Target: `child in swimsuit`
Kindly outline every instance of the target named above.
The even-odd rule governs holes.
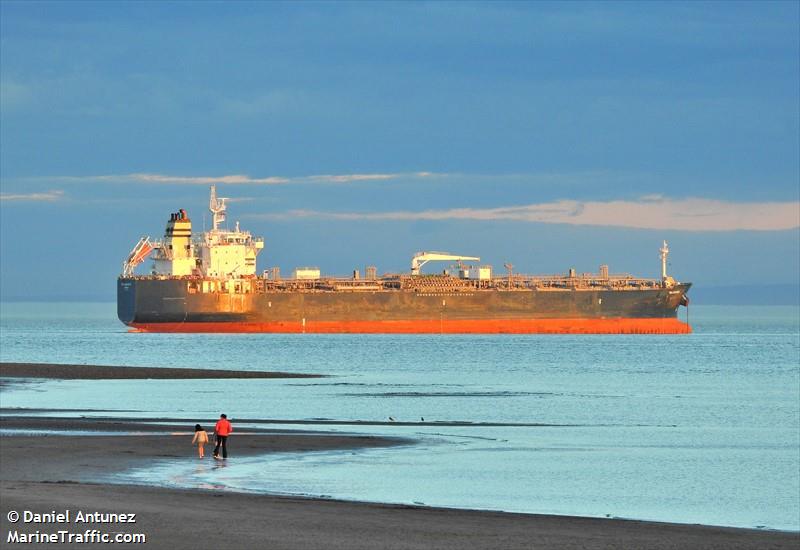
[[[208,436],[205,430],[198,424],[196,424],[195,429],[195,433],[192,441],[192,445],[197,444],[198,448],[198,454],[200,458],[204,458],[204,447],[208,442]]]

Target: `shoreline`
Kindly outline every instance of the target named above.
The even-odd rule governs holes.
[[[18,423],[31,425],[35,423],[47,424],[59,421],[74,425],[83,423],[91,430],[103,429],[101,424],[122,421],[146,424],[160,422],[172,427],[175,423],[203,422],[213,424],[217,419],[191,419],[175,417],[166,417],[126,416],[122,417],[97,415],[76,417],[64,416],[25,416],[34,413],[75,413],[142,412],[138,411],[89,410],[85,409],[46,409],[8,408],[0,407],[0,424],[4,423],[8,427]],[[319,418],[315,419],[269,419],[236,417],[236,422],[240,424],[274,425],[327,426],[344,426],[365,427],[369,426],[408,427],[536,427],[544,428],[553,427],[597,427],[606,425],[538,423],[450,421],[437,420],[403,421],[391,420],[385,421]]]
[[[13,427],[9,427],[8,417],[1,416],[0,428],[19,430],[47,430],[48,434],[0,434],[0,462],[3,466],[0,481],[32,481],[50,483],[96,483],[101,479],[135,468],[145,466],[159,459],[183,459],[199,463],[196,446],[191,445],[194,423],[179,426],[128,421],[122,418],[107,422],[88,419],[77,419],[75,424],[59,427],[63,422],[57,419],[29,418],[16,418]],[[268,456],[274,453],[350,450],[386,447],[412,444],[414,439],[342,433],[261,429],[257,428],[236,428],[228,443],[230,457]],[[211,457],[213,424],[206,424],[205,428],[209,435],[209,444],[205,446],[205,463],[214,464]],[[68,431],[89,432],[85,435],[63,432]]]
[[[0,435],[0,448],[3,537],[11,530],[30,533],[49,528],[38,524],[11,524],[6,517],[9,510],[45,512],[71,510],[138,514],[136,526],[112,525],[117,532],[146,532],[150,547],[175,549],[204,547],[212,540],[233,548],[279,547],[284,548],[478,548],[518,549],[533,548],[600,549],[626,547],[664,549],[680,547],[722,549],[795,548],[800,540],[799,532],[670,523],[629,519],[566,516],[339,500],[307,496],[244,493],[214,488],[176,488],[154,485],[104,482],[110,476],[164,458],[198,461],[195,449],[189,444],[191,431],[175,433],[175,426],[117,419],[113,422],[78,419],[84,428],[93,422],[97,431],[124,430],[130,435]],[[230,439],[231,460],[226,466],[235,468],[236,456],[262,456],[267,464],[272,452],[353,451],[358,449],[411,444],[413,440],[352,434],[250,428],[237,431],[248,436]],[[228,517],[235,528],[222,534],[214,527],[221,517]],[[29,420],[41,427],[42,417],[14,417],[19,424]],[[208,456],[212,447],[206,447],[208,464],[217,466]],[[86,526],[71,526],[82,533]],[[60,424],[59,419],[43,420]],[[10,417],[2,416],[3,426]]]
[[[414,444],[414,439],[310,430],[312,424],[393,425],[389,422],[344,422],[327,419],[305,420],[232,419],[253,426],[238,428],[229,441],[230,461],[218,463],[209,457],[213,445],[206,446],[206,463],[200,461],[190,443],[194,421],[170,417],[152,418],[133,416],[140,411],[108,411],[80,409],[0,409],[0,430],[47,431],[36,435],[0,434],[0,520],[2,541],[13,531],[18,533],[53,532],[61,528],[77,533],[94,526],[107,532],[145,533],[150,548],[193,549],[214,545],[235,548],[276,547],[286,549],[329,548],[443,549],[483,548],[512,549],[590,549],[644,548],[657,550],[679,548],[728,549],[795,548],[800,544],[800,532],[672,523],[631,519],[538,514],[342,500],[309,496],[235,492],[215,487],[181,488],[107,481],[115,475],[163,459],[187,460],[211,467],[226,465],[234,475],[237,456],[259,457],[267,465],[273,452],[347,451]],[[49,513],[66,511],[133,513],[138,517],[136,525],[62,525],[9,522],[9,511]],[[47,369],[48,378],[66,378],[88,371],[87,380],[114,379],[131,374],[134,367],[43,366],[39,364],[11,364],[40,373]],[[165,371],[165,376],[201,378],[207,371],[196,369],[155,369]],[[10,377],[4,363],[0,364],[0,385],[10,379],[33,383],[38,377]],[[128,416],[51,416],[60,412],[80,414],[128,413]],[[267,427],[262,424],[306,424],[296,429]],[[101,547],[106,545],[66,544],[67,548]],[[209,432],[215,419],[199,421]],[[254,373],[272,379],[286,373]]]

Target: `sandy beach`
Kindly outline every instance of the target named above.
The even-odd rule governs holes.
[[[500,549],[531,548],[602,549],[623,548],[682,549],[797,548],[800,534],[768,531],[623,520],[537,515],[350,502],[308,498],[236,493],[208,488],[188,490],[146,486],[112,485],[105,482],[112,474],[165,458],[199,461],[190,443],[191,424],[175,427],[171,419],[134,420],[122,418],[51,418],[40,416],[43,411],[5,410],[0,418],[0,427],[7,431],[0,439],[0,489],[2,505],[2,545],[7,546],[9,533],[50,533],[62,529],[79,534],[93,528],[108,533],[146,534],[146,548],[192,549],[213,547],[302,549],[315,548],[426,548],[496,548]],[[267,464],[271,453],[364,448],[414,444],[408,439],[308,431],[253,428],[239,431],[230,440],[232,466],[237,456],[262,456]],[[11,523],[8,512],[66,512],[72,513],[72,524]],[[136,523],[79,524],[73,521],[77,511],[135,514]],[[7,430],[47,430],[48,435],[15,435]],[[58,430],[77,430],[91,435],[57,435]],[[77,543],[58,545],[67,548],[103,546]],[[202,419],[210,427],[211,419]]]

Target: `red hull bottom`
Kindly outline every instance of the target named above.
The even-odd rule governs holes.
[[[131,324],[135,331],[146,332],[202,333],[397,333],[498,334],[502,333],[511,334],[686,334],[691,332],[691,326],[675,318],[617,318],[613,319],[525,319],[463,320],[367,321],[253,322],[139,323]]]

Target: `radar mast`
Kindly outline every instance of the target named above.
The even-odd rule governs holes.
[[[226,206],[225,202],[228,198],[217,198],[216,193],[216,185],[211,185],[209,209],[212,214],[212,230],[216,232],[219,228],[219,224],[226,220]]]

